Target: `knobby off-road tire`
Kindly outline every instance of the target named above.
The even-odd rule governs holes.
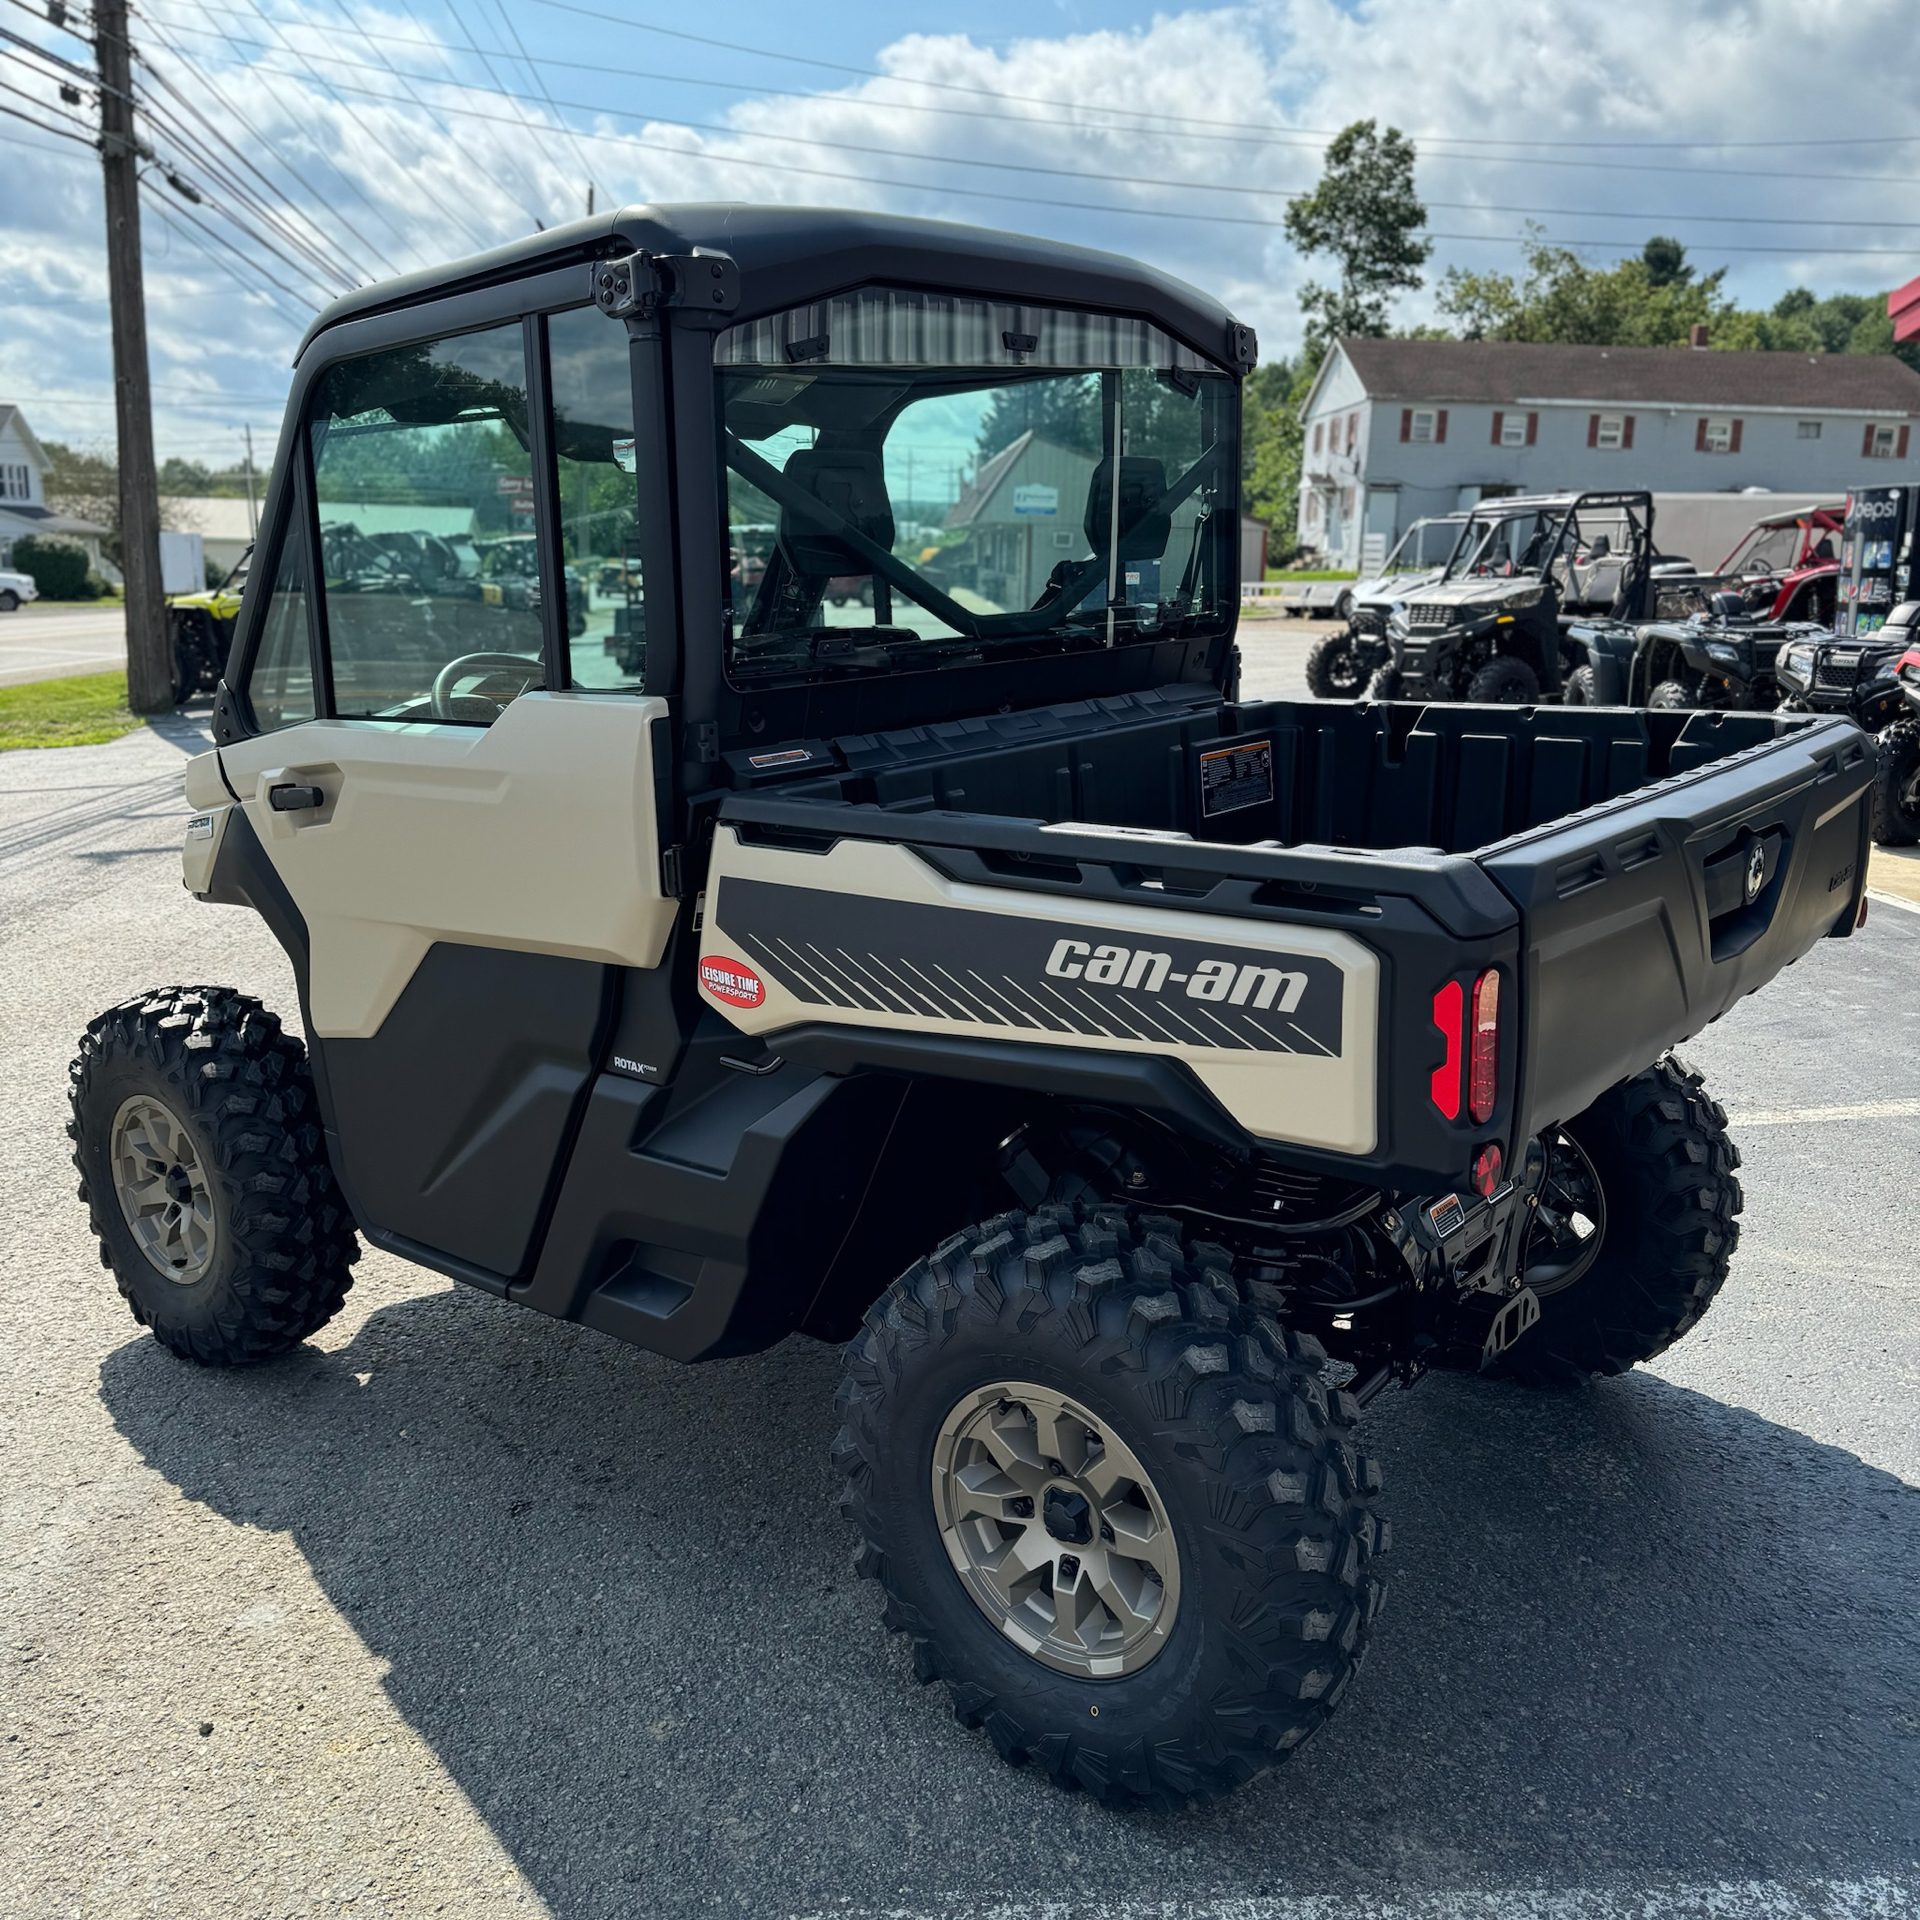
[[[180,1356],[210,1365],[248,1364],[272,1358],[296,1345],[339,1312],[360,1250],[326,1156],[313,1087],[303,1049],[256,1000],[221,987],[184,987],[156,991],[116,1006],[90,1023],[70,1070],[74,1161],[100,1254],[137,1320]]]
[[[1697,710],[1700,704],[1696,691],[1683,680],[1667,679],[1655,686],[1648,695],[1647,705],[1650,710]]]
[[[1465,696],[1467,703],[1531,705],[1540,701],[1541,691],[1538,676],[1527,662],[1512,656],[1497,656],[1479,669],[1469,683]]]
[[[1371,701],[1393,701],[1403,697],[1403,676],[1402,671],[1388,664],[1375,669],[1369,678],[1365,690],[1365,698]]]
[[[1597,706],[1595,669],[1590,665],[1584,665],[1575,669],[1566,677],[1563,694],[1563,704],[1570,706]]]
[[[1556,1138],[1541,1205],[1561,1218],[1585,1217],[1595,1230],[1583,1247],[1576,1236],[1536,1227],[1526,1253],[1526,1276],[1540,1300],[1541,1320],[1502,1358],[1501,1371],[1526,1385],[1563,1386],[1597,1375],[1615,1375],[1662,1352],[1692,1329],[1720,1290],[1736,1247],[1743,1194],[1735,1172],[1741,1159],[1726,1130],[1725,1111],[1704,1090],[1701,1076],[1670,1054],[1645,1072],[1611,1089],[1561,1131],[1572,1143]]]
[[[1175,1220],[1113,1206],[1050,1206],[998,1216],[949,1239],[882,1296],[849,1351],[834,1462],[846,1478],[843,1508],[862,1536],[856,1569],[886,1589],[885,1624],[911,1638],[916,1678],[944,1682],[959,1721],[985,1731],[1003,1757],[1116,1806],[1174,1807],[1227,1793],[1298,1746],[1332,1713],[1360,1666],[1385,1587],[1374,1565],[1388,1534],[1370,1510],[1381,1472],[1354,1444],[1355,1401],[1321,1382],[1326,1355],[1313,1339],[1285,1331],[1237,1288],[1225,1249],[1183,1241]],[[1023,1649],[968,1586],[944,1534],[938,1466],[957,1414],[983,1404],[984,1418],[1024,1432],[1022,1392],[1076,1408],[1086,1424],[1033,1427],[1094,1458],[1092,1435],[1129,1456],[1173,1539],[1172,1578],[1136,1605],[1156,1616],[1157,1647],[1136,1645],[1120,1675],[1067,1670]],[[1031,1519],[980,1522],[1046,1556],[1061,1550],[1050,1493],[1041,1493]],[[1122,1512],[1096,1493],[1087,1524],[1120,1525],[1123,1545],[1147,1529],[1143,1505]],[[976,1455],[975,1484],[996,1499],[995,1466]],[[1058,1458],[1070,1476],[1099,1468]]]
[[[1875,844],[1900,847],[1920,841],[1920,722],[1902,721],[1885,728],[1876,741],[1876,780],[1873,792],[1871,834]]]
[[[1350,631],[1323,636],[1310,647],[1305,664],[1305,675],[1310,691],[1319,699],[1353,699],[1360,693],[1366,676],[1360,670],[1354,637]]]

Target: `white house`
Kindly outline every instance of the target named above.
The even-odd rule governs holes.
[[[95,571],[105,571],[100,543],[110,530],[89,521],[51,509],[45,499],[45,478],[51,462],[17,406],[0,401],[0,566],[10,565],[14,540],[27,535],[63,538],[84,548]]]
[[[1894,357],[1349,338],[1328,352],[1306,401],[1298,538],[1334,565],[1361,566],[1415,520],[1514,492],[1630,488],[1692,494],[1760,489],[1812,497],[1839,496],[1856,484],[1920,481],[1920,448],[1911,429],[1920,415],[1920,375]]]
[[[162,515],[165,525],[174,530],[201,534],[206,563],[223,575],[231,571],[254,540],[257,524],[257,505],[245,499],[208,496],[178,496],[162,500]]]

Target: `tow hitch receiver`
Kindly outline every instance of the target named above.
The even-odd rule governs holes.
[[[1505,1352],[1537,1324],[1541,1316],[1540,1302],[1530,1287],[1523,1287],[1494,1317],[1485,1340],[1483,1352],[1483,1366]]]

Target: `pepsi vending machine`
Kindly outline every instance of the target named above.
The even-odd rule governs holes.
[[[1854,488],[1848,496],[1834,627],[1837,636],[1867,636],[1883,626],[1893,605],[1920,597],[1920,580],[1916,580],[1916,521],[1920,519],[1920,485]]]

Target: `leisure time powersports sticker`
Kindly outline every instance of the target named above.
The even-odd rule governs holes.
[[[953,1022],[1037,1033],[1204,1048],[1337,1056],[1341,1052],[1343,973],[1327,959],[1162,935],[1105,930],[1029,917],[889,900],[728,876],[720,884],[713,924],[752,961],[703,960],[700,978],[714,997],[736,1007],[761,1003],[730,996],[742,974],[761,990],[755,966],[803,1003],[842,1011],[904,1015],[931,1026]],[[708,968],[722,969],[724,992]]]

